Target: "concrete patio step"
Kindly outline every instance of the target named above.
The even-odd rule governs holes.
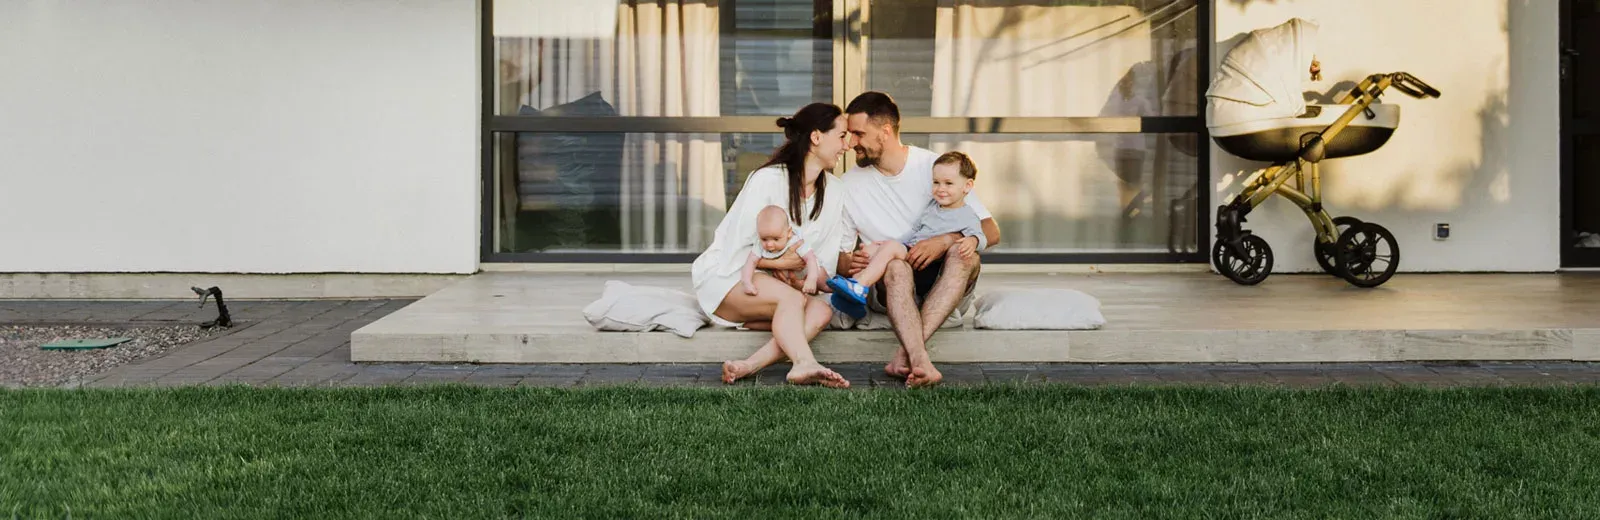
[[[1379,289],[1361,290],[1324,275],[1276,275],[1260,286],[1242,287],[1210,274],[986,274],[979,285],[979,293],[1010,287],[1055,287],[1079,289],[1100,298],[1108,325],[1096,331],[997,331],[972,329],[970,317],[963,328],[942,330],[929,345],[936,362],[1074,362],[1099,363],[1232,362],[1367,362],[1445,360],[1600,360],[1600,276],[1591,274],[1401,275]],[[687,275],[609,273],[585,274],[486,273],[473,276],[352,333],[351,356],[354,361],[514,363],[703,363],[745,357],[771,336],[760,332],[705,328],[688,340],[665,332],[639,333],[597,332],[584,321],[580,309],[600,296],[605,280],[689,290]],[[889,331],[825,331],[812,346],[824,363],[885,361],[898,343]]]

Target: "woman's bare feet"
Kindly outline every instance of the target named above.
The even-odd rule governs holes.
[[[741,361],[724,361],[722,368],[722,381],[726,384],[731,384],[739,379],[750,375],[753,371],[747,362]]]
[[[797,365],[792,368],[786,378],[789,383],[799,385],[807,385],[818,384],[830,388],[848,388],[850,385],[849,381],[837,373],[818,364],[813,363],[808,365]]]

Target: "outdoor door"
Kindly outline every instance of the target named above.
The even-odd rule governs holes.
[[[1562,267],[1600,267],[1600,97],[1593,94],[1600,91],[1600,0],[1563,0],[1561,16],[1562,162]]]

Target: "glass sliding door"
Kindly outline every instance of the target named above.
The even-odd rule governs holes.
[[[559,11],[543,0],[492,0],[486,19],[484,260],[488,261],[687,261],[704,248],[742,182],[782,141],[773,120],[815,100],[844,104],[868,89],[889,93],[902,106],[904,141],[936,151],[961,150],[973,155],[982,173],[979,189],[1004,231],[1005,242],[985,258],[987,262],[1203,262],[1207,233],[1201,217],[1209,201],[1200,181],[1207,158],[1200,98],[1204,88],[1209,15],[1198,0],[587,0],[560,3]]]

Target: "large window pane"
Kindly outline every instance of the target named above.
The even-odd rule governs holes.
[[[782,140],[778,134],[502,133],[496,135],[496,252],[652,252],[697,253],[704,249],[747,174],[762,164]],[[1196,136],[1189,134],[951,135],[906,135],[907,141],[937,151],[960,150],[971,154],[979,167],[978,192],[1003,227],[1003,243],[995,252],[1195,252],[1198,163],[1193,155]]]
[[[966,117],[1059,117],[1196,116],[1197,0],[870,0],[866,72],[866,87],[895,95],[904,116]]]
[[[494,155],[496,185],[495,252],[599,252],[698,253],[709,245],[712,234],[749,173],[759,167],[782,142],[782,134],[541,133],[496,133]]]
[[[831,28],[831,0],[569,0],[558,2],[539,0],[494,0],[495,108],[499,115],[710,117],[728,115],[788,115],[810,101],[831,99],[833,51]]]
[[[1188,253],[1196,251],[1198,164],[1195,155],[1195,134],[1083,134],[1061,135],[1003,134],[961,135],[906,135],[906,141],[938,152],[961,151],[971,155],[979,171],[975,189],[1002,229],[1002,243],[995,252],[1050,253],[1152,252]]]
[[[724,60],[722,75],[722,104],[724,115],[789,115],[810,102],[831,100],[833,93],[833,53],[831,9],[833,0],[737,0],[732,5],[735,12],[733,23],[723,35],[722,49],[731,59]]]

